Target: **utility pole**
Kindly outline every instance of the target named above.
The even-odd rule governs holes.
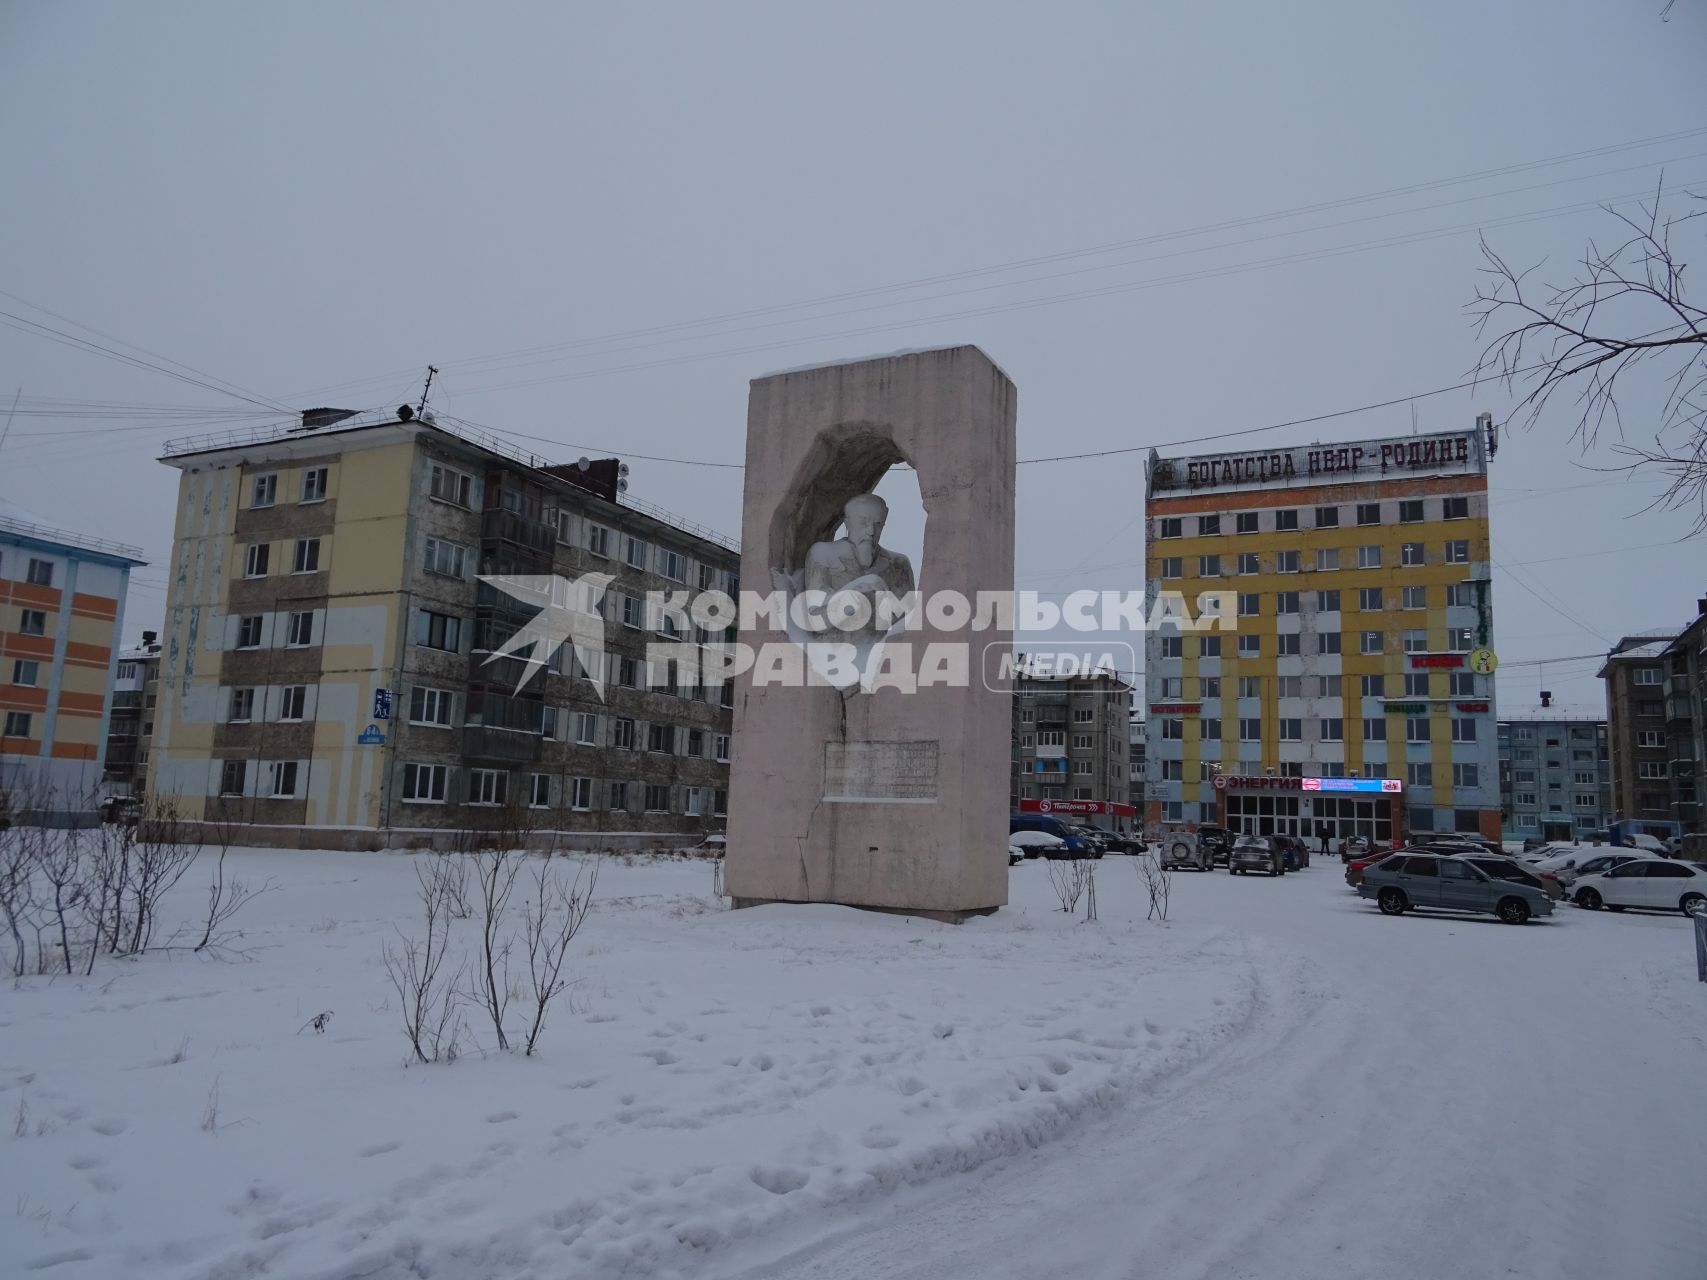
[[[428,371],[422,395],[416,416],[420,417],[425,411],[433,377],[440,371],[436,367],[429,364]]]

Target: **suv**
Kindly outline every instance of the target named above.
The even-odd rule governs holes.
[[[1199,845],[1207,847],[1210,853],[1211,865],[1226,865],[1233,840],[1232,834],[1225,828],[1215,824],[1200,824],[1197,831],[1197,841]]]
[[[1522,925],[1535,915],[1552,914],[1554,902],[1540,889],[1490,876],[1465,857],[1416,850],[1392,854],[1365,869],[1357,890],[1360,896],[1374,899],[1383,914],[1396,916],[1417,908],[1491,913],[1507,924]]]
[[[1307,868],[1310,864],[1310,856],[1307,842],[1300,837],[1289,835],[1276,835],[1271,838],[1281,850],[1284,858],[1284,870],[1295,871]]]
[[[1201,832],[1195,840],[1189,832],[1180,831],[1169,834],[1162,843],[1161,860],[1164,867],[1171,869],[1177,867],[1193,867],[1206,873],[1213,869],[1212,848],[1202,839]]]
[[[1265,871],[1272,877],[1285,874],[1285,863],[1284,856],[1278,846],[1268,837],[1253,835],[1239,835],[1233,843],[1229,856],[1229,874],[1242,874],[1248,871],[1258,870]]]

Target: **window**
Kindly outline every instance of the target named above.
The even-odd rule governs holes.
[[[457,544],[429,537],[425,541],[423,570],[428,573],[464,580],[468,555],[466,547]]]
[[[1258,532],[1258,514],[1254,512],[1236,513],[1236,534],[1253,534]]]
[[[721,788],[713,789],[712,810],[713,815],[719,817],[727,815],[727,791]]]
[[[416,686],[411,689],[411,695],[409,719],[411,724],[449,726],[453,723],[453,693],[449,690]]]
[[[1377,545],[1367,545],[1359,548],[1358,559],[1358,565],[1359,569],[1380,568],[1382,562],[1381,547]]]
[[[1467,627],[1452,627],[1447,630],[1449,652],[1468,652],[1473,646],[1472,629]]]
[[[611,745],[619,749],[630,750],[634,749],[635,739],[635,721],[627,718],[616,718],[611,721],[612,741]]]
[[[1260,676],[1240,676],[1238,686],[1238,697],[1243,698],[1257,698],[1261,697]]]
[[[258,648],[262,642],[262,628],[263,618],[259,615],[240,616],[238,623],[237,649]]]
[[[1206,577],[1219,577],[1221,573],[1221,557],[1217,554],[1200,556],[1199,576]]]
[[[1161,720],[1162,732],[1161,736],[1164,741],[1183,740],[1183,723],[1178,717],[1166,717]]]
[[[1214,515],[1205,515],[1197,517],[1197,532],[1201,536],[1219,535],[1221,531],[1220,524],[1221,519],[1220,514]]]
[[[3,732],[0,736],[15,738],[29,738],[31,734],[32,717],[31,713],[16,711],[6,712]]]
[[[314,611],[303,611],[288,613],[287,646],[301,647],[313,644],[314,628]]]
[[[1378,631],[1362,631],[1360,638],[1360,652],[1366,655],[1383,653],[1384,649],[1384,632]]]
[[[1399,519],[1401,523],[1416,523],[1424,520],[1424,502],[1418,499],[1401,501],[1399,505]]]
[[[1259,742],[1261,738],[1261,720],[1254,718],[1244,718],[1239,721],[1239,730],[1240,740],[1246,742]]]
[[[1475,697],[1477,692],[1475,687],[1476,677],[1474,673],[1467,671],[1449,672],[1449,692],[1452,697]]]
[[[576,811],[586,811],[591,808],[592,780],[586,777],[576,777],[568,780],[568,789],[569,807]],[[548,776],[535,774],[535,782],[544,777],[549,783]]]
[[[1336,655],[1342,653],[1341,634],[1336,631],[1332,631],[1319,634],[1317,638],[1317,652],[1322,655]]]
[[[1661,779],[1666,777],[1666,765],[1662,762],[1643,761],[1638,763],[1638,777],[1645,779]]]
[[[288,722],[302,721],[305,717],[307,685],[292,685],[284,687],[282,691],[279,720]]]
[[[1238,653],[1240,657],[1257,657],[1261,655],[1261,637],[1254,635],[1240,635],[1238,646]]]
[[[328,467],[323,467],[305,469],[302,473],[300,503],[313,503],[322,501],[326,498],[328,489]]]
[[[1451,733],[1453,742],[1475,742],[1477,738],[1477,722],[1473,719],[1461,717],[1453,717]]]
[[[1072,747],[1076,750],[1088,750],[1093,748],[1093,735],[1089,734],[1074,734],[1072,738]]]
[[[1363,503],[1356,506],[1356,521],[1359,526],[1379,525],[1381,521],[1380,503]]]
[[[551,775],[543,773],[534,773],[529,775],[529,792],[528,807],[533,808],[549,808],[551,804]]]
[[[1280,573],[1300,573],[1300,552],[1295,550],[1277,552],[1276,563],[1276,571]]]
[[[251,544],[245,549],[244,578],[257,578],[267,576],[270,551],[270,544]]]
[[[644,629],[644,602],[641,598],[630,595],[622,595],[621,600],[621,621],[623,626],[632,629]]]
[[[615,681],[620,687],[635,688],[639,686],[639,661],[631,656],[617,655],[616,664]]]
[[[1468,540],[1453,540],[1445,543],[1445,558],[1447,563],[1468,563],[1470,559]]]
[[[1299,512],[1295,509],[1285,509],[1275,511],[1275,531],[1296,531],[1299,527]]]
[[[440,464],[435,464],[431,466],[430,481],[430,497],[464,507],[471,506],[472,477],[467,474]]]
[[[1469,515],[1469,504],[1467,496],[1443,498],[1443,519],[1467,519]]]
[[[1401,565],[1407,567],[1418,567],[1425,565],[1425,558],[1424,543],[1404,543],[1401,547]]]
[[[1421,610],[1427,608],[1427,590],[1425,586],[1407,586],[1402,589],[1402,607],[1406,610]]]
[[[719,734],[714,736],[714,759],[720,763],[728,763],[730,759],[730,736]]]
[[[1200,719],[1200,740],[1206,743],[1218,743],[1222,735],[1222,724],[1219,718]]]
[[[1479,787],[1479,768],[1477,764],[1471,763],[1455,763],[1452,767],[1454,788],[1462,788],[1475,789]]]
[[[1159,523],[1158,538],[1178,538],[1183,536],[1183,519],[1178,517],[1162,518]]]
[[[648,727],[647,751],[654,753],[672,753],[674,748],[673,726],[652,722]]]
[[[628,809],[628,784],[624,781],[613,781],[609,784],[608,799],[608,808],[613,811],[624,811]]]
[[[1074,774],[1078,776],[1091,776],[1094,772],[1094,762],[1089,760],[1074,761],[1073,770]]]
[[[319,566],[321,539],[317,538],[299,539],[295,542],[293,569],[293,573],[302,574],[318,572]]]
[[[1095,720],[1094,708],[1074,708],[1073,713],[1073,719],[1075,723],[1091,723]],[[1176,677],[1172,681],[1164,683],[1171,683],[1173,687],[1173,696],[1182,696],[1179,682],[1180,678]]]
[[[1319,721],[1319,739],[1324,742],[1343,742],[1344,728],[1343,718],[1324,718]]]
[[[645,788],[645,810],[649,812],[670,812],[670,787],[666,784],[647,784]]]
[[[1165,579],[1177,579],[1183,577],[1183,559],[1179,557],[1165,557],[1160,560],[1160,578]]]
[[[1402,632],[1402,650],[1406,653],[1426,653],[1428,649],[1428,642],[1427,631],[1422,629],[1408,629]]]
[[[221,775],[218,793],[223,796],[239,796],[244,793],[246,780],[246,760],[224,760],[221,765]]]
[[[1165,781],[1178,781],[1183,779],[1183,762],[1179,760],[1162,760],[1161,765],[1161,778]]]
[[[1297,614],[1300,610],[1300,593],[1296,591],[1278,592],[1276,598],[1276,614]]]
[[[277,474],[255,475],[252,484],[252,507],[258,508],[269,507],[275,504],[277,487]]]
[[[1299,742],[1303,739],[1301,718],[1281,718],[1278,722],[1278,737],[1280,741],[1291,742]]]
[[[1239,593],[1238,598],[1238,616],[1245,617],[1260,615],[1260,597],[1258,593]]]
[[[38,684],[39,668],[39,663],[34,660],[19,659],[14,661],[12,684],[27,687],[34,687]]]
[[[1218,699],[1221,695],[1221,678],[1216,676],[1199,677],[1200,697],[1204,699]]]
[[[1340,593],[1338,589],[1320,591],[1317,593],[1318,607],[1318,612],[1339,612],[1341,607],[1340,598]]]
[[[1577,785],[1596,785],[1597,779],[1593,772],[1577,772],[1573,774],[1573,783]]]
[[[1182,695],[1183,677],[1167,677],[1159,680],[1160,696],[1165,700],[1178,700]],[[1085,712],[1075,711],[1075,720],[1083,718],[1088,719],[1089,713]]]
[[[1385,717],[1364,717],[1362,721],[1362,737],[1365,742],[1385,742],[1387,735]]]
[[[586,542],[587,548],[591,555],[601,558],[609,558],[609,551],[611,531],[606,527],[590,523],[587,526]]]
[[[1282,656],[1298,656],[1301,652],[1300,634],[1296,632],[1282,633],[1277,636],[1277,655]]]
[[[1315,528],[1335,528],[1340,524],[1338,507],[1332,506],[1315,508]]]
[[[1361,677],[1361,697],[1385,697],[1384,676],[1378,674],[1372,675],[1366,674]]]
[[[1336,674],[1332,675],[1324,675],[1317,678],[1320,686],[1321,696],[1336,699],[1342,697],[1342,676]]]
[[[1363,611],[1377,611],[1383,608],[1383,589],[1379,587],[1366,587],[1359,589],[1359,608]]]
[[[1245,576],[1256,575],[1260,573],[1260,561],[1257,553],[1238,553],[1238,574]]]
[[[1448,606],[1474,606],[1475,601],[1472,583],[1449,584],[1446,590],[1446,602]]]
[[[643,540],[632,535],[625,535],[624,540],[624,562],[631,567],[642,569],[646,568],[647,558],[647,545]]]
[[[1302,697],[1302,677],[1294,675],[1277,676],[1277,694],[1281,699]]]
[[[1412,743],[1427,743],[1431,741],[1430,724],[1429,718],[1424,717],[1406,717],[1406,741]]]
[[[664,577],[674,581],[686,582],[687,559],[678,552],[659,546],[657,557],[657,571]]]
[[[447,766],[440,764],[409,763],[405,765],[404,774],[403,799],[409,803],[444,803],[446,796]]]
[[[1633,675],[1633,683],[1637,685],[1656,686],[1663,683],[1663,674],[1662,669],[1656,667],[1636,669]]]
[[[468,804],[480,806],[497,806],[507,803],[508,774],[502,770],[477,768],[470,771]]]
[[[416,643],[420,646],[450,652],[459,652],[462,621],[459,617],[428,611],[417,613],[416,628]]]
[[[1163,635],[1161,639],[1161,658],[1166,659],[1182,658],[1183,654],[1183,638],[1178,635]]]
[[[279,761],[270,763],[270,783],[269,794],[276,798],[293,798],[297,793],[298,761]]]
[[[1221,643],[1223,639],[1218,635],[1199,637],[1199,658],[1219,658],[1222,653]]]
[[[1407,783],[1413,787],[1427,787],[1432,786],[1432,763],[1412,762],[1407,765]]]
[[[702,788],[690,786],[684,790],[684,812],[690,816],[698,816],[702,814]]]
[[[1664,746],[1663,734],[1659,731],[1653,730],[1643,730],[1638,732],[1638,747],[1645,748],[1658,748]]]
[[[1340,569],[1340,556],[1338,548],[1318,548],[1316,554],[1316,570],[1321,571],[1333,571]]]

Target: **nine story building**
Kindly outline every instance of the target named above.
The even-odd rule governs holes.
[[[149,775],[153,794],[179,796],[190,813],[250,825],[255,841],[337,846],[409,843],[523,814],[530,827],[599,835],[607,843],[696,840],[724,824],[733,687],[679,682],[674,666],[647,667],[650,640],[722,644],[725,634],[691,634],[645,606],[649,591],[734,590],[739,555],[732,541],[627,497],[616,460],[554,467],[480,434],[450,431],[403,408],[394,417],[312,409],[295,428],[171,444],[162,460],[182,471],[163,643],[158,716]],[[565,644],[541,671],[499,651],[538,611],[478,579],[484,575],[576,578],[607,574],[602,691],[585,677]]]
[[[0,802],[0,809],[43,803],[52,819],[92,815],[103,773],[114,669],[113,656],[122,627],[130,570],[143,564],[139,549],[0,517]],[[33,795],[37,787],[53,794]]]
[[[1666,709],[1667,665],[1664,657],[1678,633],[1671,631],[1623,637],[1614,647],[1598,673],[1606,686],[1611,774],[1611,802],[1615,819],[1653,825],[1654,833],[1671,835],[1673,819]]]
[[[1387,844],[1412,831],[1467,831],[1498,839],[1500,819],[1493,684],[1488,657],[1492,633],[1487,473],[1494,434],[1484,418],[1471,431],[1166,460],[1151,453],[1147,477],[1147,592],[1181,592],[1194,616],[1203,592],[1227,593],[1225,630],[1152,629],[1145,639],[1150,822],[1223,822],[1240,831],[1367,836]]]
[[[1518,839],[1534,837],[1550,841],[1590,840],[1606,829],[1613,817],[1611,797],[1611,767],[1606,720],[1539,715],[1498,721],[1500,783],[1506,836]]]

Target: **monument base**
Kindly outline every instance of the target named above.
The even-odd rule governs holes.
[[[824,905],[847,906],[851,909],[927,919],[950,924],[961,924],[972,918],[993,914],[999,909],[999,905],[955,910],[914,909],[856,904],[830,903],[817,904],[784,899],[771,899],[747,897],[731,897],[732,909],[739,909],[767,905]]]

